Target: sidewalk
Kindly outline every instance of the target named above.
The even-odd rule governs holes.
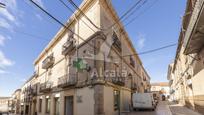
[[[171,102],[169,102],[169,107],[172,113],[172,115],[202,115],[186,107],[181,105],[182,104],[178,104]]]

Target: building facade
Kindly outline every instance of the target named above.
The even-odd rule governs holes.
[[[164,96],[167,98],[170,96],[170,90],[169,83],[167,82],[158,82],[156,83],[151,83],[151,92],[157,95],[157,98],[158,96],[161,101],[163,95]]]
[[[171,92],[171,98],[189,107],[190,108],[203,114],[204,112],[204,91],[203,87],[204,87],[203,83],[204,77],[203,79],[204,71],[204,38],[203,40],[204,34],[204,28],[203,30],[204,24],[204,13],[203,8],[204,0],[188,0],[186,9],[185,14],[183,18],[182,28],[180,34],[175,60],[172,64],[169,65],[168,74],[168,79],[170,80]]]
[[[11,99],[12,101],[11,97],[0,97],[0,113],[9,113],[11,110]]]
[[[12,95],[11,100],[11,113],[16,114],[20,114],[20,100],[21,102],[20,98],[21,94],[21,89],[17,89]]]
[[[129,112],[132,104],[131,102],[132,94],[138,92],[150,92],[150,78],[144,68],[140,59],[137,55],[129,55],[132,54],[137,54],[136,52],[113,7],[110,0],[84,0],[79,8],[84,12],[82,14],[79,9],[73,14],[66,24],[69,29],[65,28],[61,28],[59,31],[37,58],[34,63],[34,73],[26,83],[22,86],[20,98],[21,102],[21,109],[20,107],[21,114],[28,115],[105,115],[117,115],[124,112]],[[92,21],[87,20],[86,16],[91,20]]]

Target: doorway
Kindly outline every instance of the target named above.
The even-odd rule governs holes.
[[[65,99],[65,115],[73,115],[73,96],[66,96]]]

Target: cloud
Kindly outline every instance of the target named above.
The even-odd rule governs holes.
[[[4,53],[1,51],[0,52],[0,68],[1,70],[6,68],[6,67],[14,65],[14,62],[9,59],[5,57]]]
[[[15,21],[15,19],[14,15],[13,15],[6,9],[2,9],[1,11],[0,9],[0,14],[10,21],[13,22]]]
[[[13,28],[12,27],[5,19],[1,18],[0,19],[0,27],[4,28],[9,30]]]
[[[138,48],[141,49],[145,46],[145,43],[146,39],[144,34],[138,34],[138,38],[137,43]]]
[[[1,20],[0,21],[0,27],[3,27],[9,30],[10,29],[12,28],[10,27],[14,28],[14,26],[18,26],[18,27],[22,25],[20,21],[20,18],[24,17],[22,16],[24,13],[23,11],[19,9],[17,4],[17,0],[0,0],[0,2],[4,3],[6,6],[6,8],[1,10],[0,11]]]
[[[0,69],[0,74],[7,74],[8,72],[2,69]]]
[[[0,35],[0,46],[4,46],[4,42],[6,38],[4,36]]]

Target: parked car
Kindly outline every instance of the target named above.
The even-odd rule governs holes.
[[[154,111],[156,107],[156,104],[154,100],[153,95],[152,93],[134,93],[133,96],[132,100],[133,104],[133,108],[134,110],[141,109],[150,109]]]

